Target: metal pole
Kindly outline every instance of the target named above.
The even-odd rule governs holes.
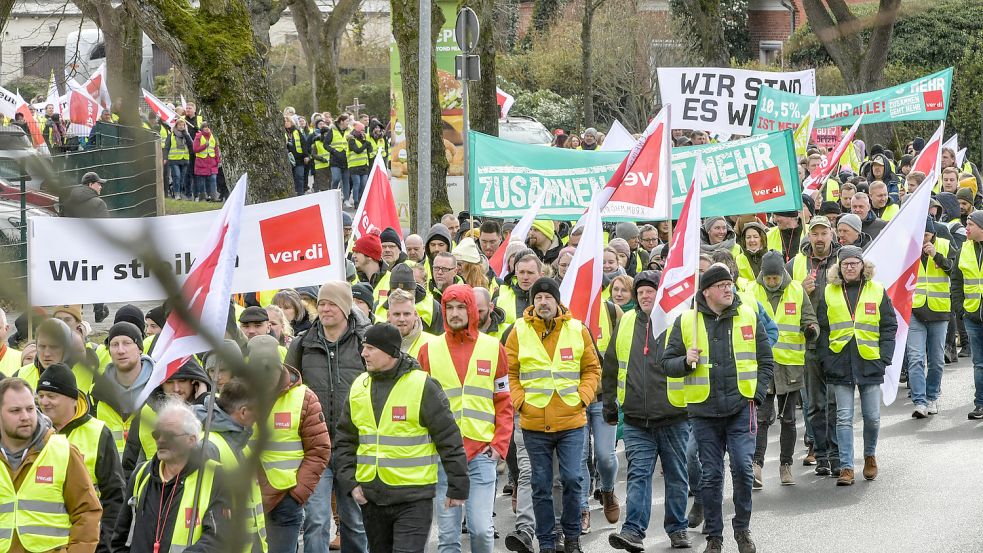
[[[216,383],[209,373],[210,392],[207,401],[206,417],[203,426],[203,432],[200,447],[198,453],[200,457],[200,464],[198,470],[198,475],[195,484],[191,514],[190,528],[186,545],[188,547],[193,546],[194,536],[194,529],[199,523],[199,515],[201,492],[208,459],[206,453],[208,441],[214,416],[214,410],[217,392]],[[221,360],[221,353],[213,352],[214,355],[219,355]],[[203,507],[207,510],[208,504]]]
[[[469,96],[468,55],[466,52],[462,58],[461,78],[462,86],[463,114],[463,151],[464,155],[463,166],[463,178],[464,208],[471,214],[470,198],[469,165],[469,132],[470,128],[469,115]],[[471,224],[473,227],[473,214],[471,217]]]
[[[33,307],[31,304],[31,297],[29,256],[27,206],[26,197],[27,187],[25,162],[21,162],[20,167],[20,221],[21,225],[20,232],[20,239],[22,244],[25,272],[25,282],[26,300],[24,304],[27,308],[28,323],[27,328],[27,337],[28,341],[34,340],[33,331]]]
[[[431,0],[420,0],[419,9],[419,23],[418,48],[419,52],[417,114],[417,140],[415,146],[417,154],[417,233],[424,234],[430,226],[431,216],[431,126],[432,109],[431,100],[432,78],[431,70],[432,56],[431,30],[432,26]]]

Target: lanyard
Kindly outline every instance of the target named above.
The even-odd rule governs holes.
[[[162,486],[160,501],[158,511],[158,516],[155,531],[155,539],[153,547],[153,553],[159,553],[160,542],[166,527],[166,522],[170,512],[176,489],[178,485],[178,481],[182,472],[180,470],[173,481],[172,488],[167,501],[167,507],[166,511],[162,513],[163,509],[164,495]],[[163,520],[160,518],[163,513]],[[192,516],[196,516],[193,512]]]
[[[856,311],[859,307],[860,301],[860,296],[863,290],[864,284],[863,280],[861,278],[861,284],[858,293],[857,303],[852,308],[850,305],[850,301],[848,295],[846,291],[846,286],[842,286],[841,289],[844,299],[851,317],[851,321],[855,321],[856,315]]]
[[[790,231],[788,243],[786,243],[784,237],[783,238],[780,229],[780,239],[782,243],[783,247],[783,254],[786,264],[790,259],[791,249],[795,240],[794,239],[795,228],[791,228]]]

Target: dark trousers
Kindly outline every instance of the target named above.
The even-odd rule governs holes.
[[[795,446],[796,436],[796,430],[795,411],[799,396],[799,390],[779,395],[772,393],[767,395],[764,403],[760,408],[757,415],[758,429],[754,454],[754,462],[763,467],[768,439],[768,432],[771,425],[778,419],[781,427],[780,442],[780,464],[791,464]],[[778,404],[776,409],[776,398]]]
[[[833,466],[838,466],[839,462],[835,428],[836,424],[836,402],[833,394],[827,392],[826,380],[815,349],[807,349],[806,354],[805,379],[806,392],[808,396],[808,411],[805,415],[809,418],[812,428],[814,453],[817,460],[828,460]]]
[[[559,432],[545,432],[522,430],[524,442],[531,468],[531,485],[537,537],[541,550],[555,548],[555,519],[553,499],[553,486],[554,478],[553,463],[554,457],[558,461],[562,491],[562,504],[561,525],[565,539],[578,540],[581,532],[581,501],[583,482],[582,466],[584,446],[585,429],[582,427]]]
[[[424,553],[433,517],[433,499],[425,499],[416,501],[385,506],[376,505],[371,502],[361,506],[366,534],[370,553]]]
[[[753,479],[752,460],[755,442],[754,423],[751,417],[750,404],[732,416],[712,418],[691,417],[692,426],[698,447],[700,461],[702,465],[702,500],[705,517],[705,527],[710,537],[723,537],[723,515],[722,510],[724,482],[723,477],[725,453],[729,455],[733,486],[733,501],[735,509],[733,527],[736,532],[749,529],[752,506],[752,489]]]
[[[266,516],[267,544],[269,553],[297,553],[297,546],[304,519],[304,509],[290,494],[286,494],[283,498]]]

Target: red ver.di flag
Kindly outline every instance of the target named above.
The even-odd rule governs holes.
[[[652,120],[603,189],[597,193],[605,217],[620,216],[631,217],[642,220],[670,219],[671,185],[671,133],[669,123],[671,112],[671,106],[665,105],[658,115]]]
[[[380,150],[375,159],[369,177],[353,219],[353,242],[363,235],[374,233],[380,233],[387,228],[392,228],[402,235],[398,213],[387,169]]]

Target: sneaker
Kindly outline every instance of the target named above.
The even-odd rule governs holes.
[[[840,474],[837,480],[837,486],[850,486],[854,484],[854,473],[853,469],[848,468],[844,468],[840,470]]]
[[[967,358],[971,356],[971,352],[970,347],[963,347],[959,349],[958,357],[961,358]]]
[[[508,496],[512,495],[512,494],[514,487],[513,483],[510,481],[503,486],[502,495],[508,495]]]
[[[739,553],[756,553],[756,547],[751,537],[749,530],[743,530],[735,532],[735,539],[738,545]]]
[[[703,553],[722,553],[723,538],[714,536],[715,537],[707,537],[707,545]]]
[[[522,530],[517,530],[508,534],[505,539],[505,545],[507,550],[519,553],[535,553],[532,536],[528,533]]]
[[[337,551],[341,549],[341,542],[340,533],[336,532],[335,536],[329,544],[329,551]]]
[[[756,463],[752,463],[753,471],[753,490],[759,490],[763,488],[762,471],[762,467]]]
[[[830,461],[830,470],[831,476],[835,477],[839,477],[841,473],[841,469],[840,464],[838,459]]]
[[[814,448],[811,444],[809,447],[808,452],[806,456],[803,460],[803,466],[815,466],[817,461],[814,452]]]
[[[590,510],[586,510],[581,512],[581,535],[587,534],[591,531],[590,522]]]
[[[938,402],[935,400],[929,400],[927,407],[927,413],[930,415],[938,414],[939,412]]]
[[[782,464],[780,467],[780,473],[781,485],[786,486],[797,484],[796,483],[793,477],[790,464]]]
[[[582,553],[582,550],[580,546],[579,537],[577,538],[568,538],[565,540],[564,551],[566,553]]]
[[[864,478],[868,481],[872,481],[875,480],[878,474],[878,469],[875,456],[871,455],[872,456],[865,456],[865,459],[863,473]]]
[[[816,476],[829,476],[831,473],[830,465],[829,461],[825,460],[819,460],[816,466],[815,470]]]
[[[670,534],[669,535],[670,543],[672,549],[688,549],[692,547],[692,543],[688,537],[686,530],[681,530]]]
[[[688,528],[696,528],[704,522],[704,511],[701,503],[694,502],[687,516],[688,520]]]
[[[968,414],[968,420],[979,420],[983,419],[983,406],[976,406],[974,410]]]
[[[644,546],[641,538],[633,534],[625,532],[616,532],[609,535],[609,544],[612,548],[620,550],[625,550],[631,553],[642,553],[644,550]]]
[[[928,410],[926,405],[917,404],[914,409],[911,416],[916,419],[922,419],[927,418],[928,414]]]
[[[606,520],[611,524],[617,523],[620,517],[621,511],[619,501],[613,490],[611,491],[600,491],[601,502],[603,506],[603,510]]]

